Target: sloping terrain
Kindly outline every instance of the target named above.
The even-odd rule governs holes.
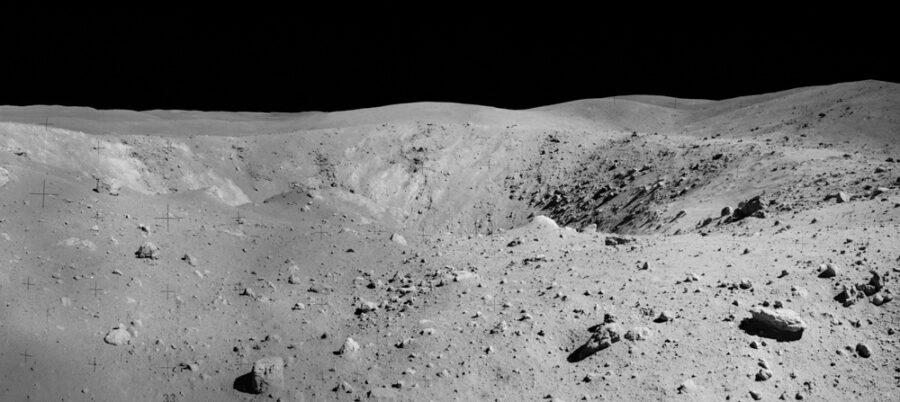
[[[521,111],[460,104],[417,103],[343,112],[294,114],[102,111],[56,106],[0,107],[0,248],[6,256],[0,263],[0,400],[264,400],[268,394],[287,400],[695,400],[803,398],[810,400],[893,400],[899,387],[897,275],[900,270],[900,85],[867,81],[716,101],[633,96],[578,101]],[[751,308],[796,311],[806,327],[799,338],[775,336],[751,326]],[[282,357],[284,388],[259,395],[248,393],[245,374],[263,357]],[[584,357],[580,352],[615,323],[623,328],[621,339]],[[821,264],[832,264],[837,273],[820,278]],[[148,241],[159,250],[135,254]]]

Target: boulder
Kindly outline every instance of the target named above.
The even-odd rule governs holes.
[[[844,285],[842,285],[842,290],[834,299],[844,305],[844,307],[848,307],[856,303],[858,298],[862,297],[860,293],[858,292],[856,287]]]
[[[732,207],[730,206],[725,206],[721,211],[721,216],[724,217],[732,215],[734,211]]]
[[[761,307],[755,307],[750,310],[753,319],[759,324],[768,329],[780,332],[791,332],[795,333],[804,331],[809,326],[801,319],[799,314],[789,309],[780,309],[774,310]]]
[[[596,325],[592,335],[587,342],[568,356],[568,362],[578,362],[585,359],[598,351],[605,349],[615,343],[620,341],[623,330],[620,324],[614,323],[605,323],[597,326]]]
[[[129,342],[132,336],[124,324],[118,324],[118,326],[114,328],[105,336],[104,341],[108,344],[112,345],[117,346],[125,344]]]
[[[543,215],[539,215],[532,219],[531,225],[537,227],[544,227],[552,229],[559,229],[558,224],[552,219],[548,217]]]
[[[360,345],[356,341],[349,337],[348,337],[336,354],[343,355],[354,354],[360,350]]]
[[[819,266],[820,270],[819,278],[831,278],[837,276],[837,267],[830,263],[826,263],[828,264],[822,264]]]
[[[859,285],[857,287],[858,290],[862,292],[867,296],[873,295],[880,291],[883,287],[883,281],[880,275],[876,271],[871,271],[872,276],[868,283]]]
[[[767,204],[764,198],[761,196],[756,196],[748,200],[740,202],[738,206],[734,211],[732,215],[734,220],[739,220],[750,216],[759,217],[764,217],[764,210]]]
[[[284,363],[282,357],[266,357],[256,361],[253,365],[251,373],[250,392],[257,394],[277,394],[284,386],[284,378],[283,373]]]
[[[856,346],[856,350],[859,356],[863,357],[864,358],[869,358],[872,354],[871,350],[866,344],[862,343],[858,343]]]

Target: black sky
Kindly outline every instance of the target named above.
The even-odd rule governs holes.
[[[629,94],[655,94],[691,98],[720,99],[807,86],[870,79],[900,82],[895,26],[875,16],[860,21],[858,15],[818,22],[813,16],[804,21],[789,18],[746,21],[723,18],[687,22],[674,18],[667,24],[627,18],[612,21],[600,17],[544,20],[486,17],[450,19],[396,17],[346,21],[325,16],[277,13],[241,18],[213,18],[197,13],[171,13],[161,18],[135,13],[119,15],[71,15],[63,12],[31,13],[11,17],[0,29],[4,46],[0,74],[4,82],[0,104],[55,104],[101,108],[278,111],[341,110],[417,101],[448,101],[520,109],[579,99]]]

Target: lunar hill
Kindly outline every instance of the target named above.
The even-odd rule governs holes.
[[[414,103],[350,111],[289,114],[110,110],[56,106],[0,107],[0,248],[6,256],[0,263],[0,371],[0,400],[257,400],[269,395],[286,400],[495,400],[556,398],[560,400],[736,400],[789,398],[890,400],[899,385],[897,275],[900,270],[900,84],[863,81],[715,101],[644,95],[582,100],[521,111],[446,103]]]

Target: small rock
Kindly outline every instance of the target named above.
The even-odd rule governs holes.
[[[721,216],[724,217],[732,215],[734,211],[732,207],[730,206],[725,206],[721,211]]]
[[[674,318],[674,314],[670,311],[665,310],[660,313],[660,314],[654,321],[654,322],[661,323],[670,321]]]
[[[357,315],[368,313],[372,312],[378,309],[378,304],[370,301],[361,300],[357,306],[355,313]]]
[[[677,389],[678,393],[682,394],[691,393],[696,391],[698,387],[692,379],[688,379],[679,385]]]
[[[754,340],[753,342],[752,340],[749,346],[754,349],[758,349],[759,348],[759,344],[758,342]]]
[[[197,264],[196,258],[195,258],[189,254],[184,254],[182,258],[180,258],[191,266],[196,266]]]
[[[283,374],[284,362],[282,358],[278,357],[266,357],[256,361],[253,365],[251,373],[250,392],[257,394],[265,393],[270,394],[277,394],[284,386],[284,379]]]
[[[773,373],[769,370],[765,369],[760,369],[757,373],[755,377],[756,381],[766,381],[772,377]]]
[[[340,384],[333,389],[334,392],[345,393],[353,393],[354,391],[353,387],[348,383],[346,381],[342,381]]]
[[[508,329],[509,327],[506,321],[501,321],[490,330],[490,334],[496,334],[505,333]]]
[[[880,306],[887,302],[891,300],[890,296],[886,296],[881,293],[876,293],[872,299],[872,303],[877,306]]]
[[[825,197],[825,201],[828,201],[832,199],[835,199],[837,203],[842,203],[849,202],[849,201],[851,197],[848,193],[841,191],[839,192],[830,194]]]
[[[514,239],[507,244],[507,247],[514,247],[522,244],[522,239],[519,237],[518,237]]]
[[[871,350],[866,344],[862,343],[858,343],[856,346],[856,351],[858,355],[864,358],[869,358],[872,354]]]
[[[494,353],[495,350],[493,346],[488,346],[485,350],[485,354],[490,354]]]
[[[596,381],[601,378],[601,374],[594,372],[590,372],[583,378],[583,382],[591,382]]]
[[[646,327],[635,327],[627,332],[624,336],[625,339],[632,341],[639,341],[651,339],[652,335],[652,331]]]
[[[298,302],[299,303],[295,303],[295,304],[292,308],[292,310],[302,310],[306,308],[305,304]]]
[[[762,399],[762,395],[759,393],[751,390],[749,393],[752,399],[755,400],[760,400]]]
[[[837,267],[830,263],[819,265],[820,271],[819,278],[831,278],[837,276]]]
[[[302,281],[300,277],[296,275],[291,275],[288,279],[288,283],[291,284],[296,285],[301,284]]]
[[[684,282],[696,282],[699,280],[696,274],[692,273],[688,273],[687,277],[685,278]]]
[[[403,236],[397,233],[393,233],[390,238],[391,241],[403,246],[407,246],[407,242]]]
[[[248,296],[252,298],[256,298],[255,292],[250,288],[245,288],[241,294],[239,295],[244,296]]]
[[[159,249],[156,245],[151,242],[146,242],[135,252],[136,258],[160,259],[160,254]]]
[[[739,286],[740,288],[745,290],[750,289],[751,289],[753,285],[752,284],[750,280],[745,278],[740,281]]]

